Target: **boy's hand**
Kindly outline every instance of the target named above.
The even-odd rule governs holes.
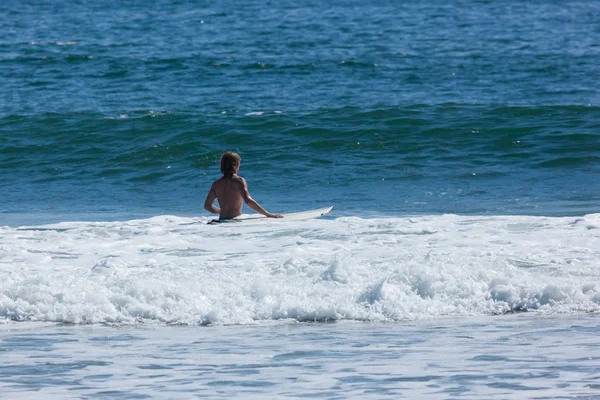
[[[284,218],[284,216],[280,214],[276,214],[268,213],[266,216],[269,218]]]

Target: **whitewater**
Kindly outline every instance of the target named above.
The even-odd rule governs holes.
[[[600,312],[600,213],[578,217],[482,216],[441,215],[394,218],[374,218],[342,217],[301,222],[269,222],[247,226],[208,226],[209,217],[158,216],[146,219],[109,222],[64,222],[43,226],[2,227],[0,231],[0,321],[7,323],[22,321],[86,324],[93,323],[124,325],[239,325],[297,321],[408,321],[450,316],[474,316],[495,315],[523,311],[543,314],[594,313]]]

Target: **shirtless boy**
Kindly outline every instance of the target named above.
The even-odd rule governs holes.
[[[284,218],[279,214],[271,214],[264,209],[250,196],[246,182],[243,178],[237,175],[240,167],[241,159],[237,153],[231,152],[225,152],[221,158],[221,170],[223,177],[219,178],[212,184],[205,201],[204,208],[208,211],[215,214],[219,214],[219,219],[232,219],[242,214],[243,201],[251,208],[269,218]],[[220,209],[214,205],[215,198],[219,202]]]

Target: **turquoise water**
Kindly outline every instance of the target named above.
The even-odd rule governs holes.
[[[211,181],[219,175],[218,158],[224,150],[237,150],[243,157],[242,171],[257,199],[276,212],[287,212],[334,203],[340,215],[397,215],[434,213],[576,215],[597,212],[599,203],[600,113],[599,103],[600,15],[596,2],[459,2],[406,3],[384,2],[373,5],[360,2],[247,3],[137,2],[119,6],[65,2],[31,2],[3,2],[0,20],[0,81],[4,94],[0,99],[1,160],[3,164],[1,217],[5,224],[52,222],[67,219],[105,219],[166,214],[191,215],[202,213],[203,198]]]
[[[393,1],[211,2],[186,0],[145,2],[5,0],[0,5],[0,397],[87,398],[384,398],[597,398],[599,373],[600,253],[600,3],[596,1]],[[239,152],[252,195],[270,211],[283,213],[334,205],[327,218],[295,223],[271,221],[234,227],[211,226],[202,205],[211,182],[219,176],[219,157],[226,149]]]

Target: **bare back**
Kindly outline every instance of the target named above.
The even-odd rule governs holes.
[[[218,179],[212,184],[211,191],[219,202],[220,212],[219,219],[227,219],[234,218],[241,215],[244,201],[244,195],[247,189],[245,182],[242,178],[234,174],[232,177],[226,177],[224,176]]]

